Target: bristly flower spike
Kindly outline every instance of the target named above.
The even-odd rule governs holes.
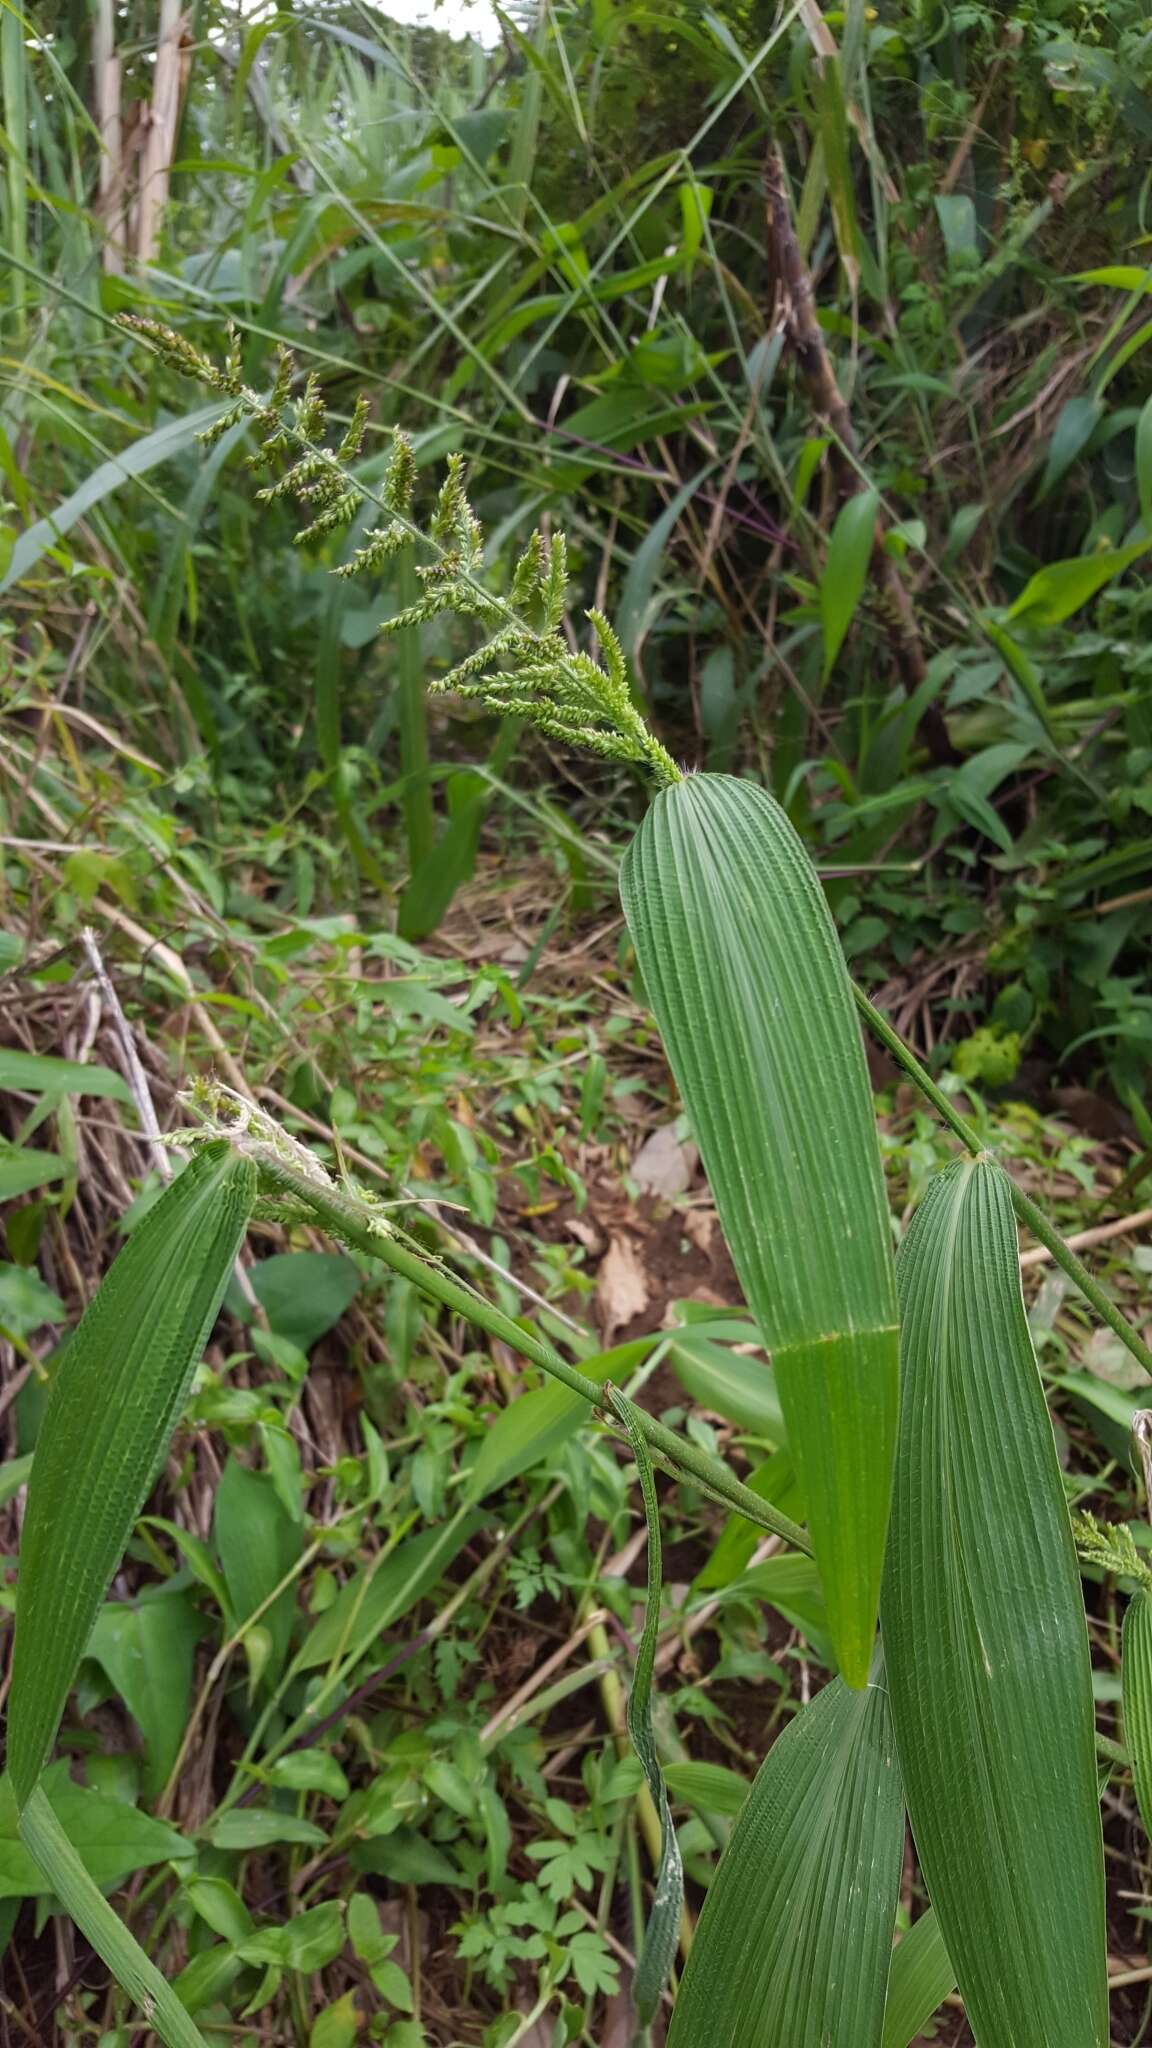
[[[192,377],[227,402],[223,413],[200,438],[210,444],[247,419],[261,441],[249,467],[286,464],[258,494],[260,502],[293,499],[307,516],[295,537],[298,544],[314,543],[348,527],[368,502],[386,515],[334,574],[378,573],[400,550],[413,542],[432,558],[418,564],[418,601],[385,623],[391,633],[446,614],[479,620],[489,637],[430,688],[475,700],[497,714],[527,718],[552,740],[645,767],[661,786],[681,780],[677,765],[647,726],[634,702],[623,648],[609,623],[597,609],[586,614],[598,638],[601,659],[571,648],[562,630],[569,593],[564,535],[533,534],[516,564],[508,598],[498,597],[482,582],[484,535],[466,493],[464,457],[453,453],[426,530],[413,515],[417,465],[410,438],[397,430],[379,493],[367,489],[349,467],[361,452],[368,423],[368,400],[358,397],[350,420],[333,447],[328,441],[326,409],[317,372],[309,372],[301,397],[293,401],[294,363],[290,352],[281,348],[272,390],[264,397],[243,384],[240,334],[230,328],[225,361],[219,366],[186,339],[153,321],[125,315],[121,321],[171,367]]]

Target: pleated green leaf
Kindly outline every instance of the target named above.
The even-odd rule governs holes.
[[[761,788],[726,776],[701,774],[664,790],[654,802],[624,860],[621,893],[646,988],[696,1136],[742,1287],[770,1351],[843,1675],[852,1686],[865,1684],[872,1650],[897,1425],[898,1379],[895,1294],[887,1212],[869,1083],[846,970],[817,876],[784,813]]]
[[[1152,1836],[1152,1596],[1142,1586],[1132,1596],[1125,1614],[1122,1641],[1122,1696],[1125,1738],[1132,1761],[1134,1785],[1140,1814],[1146,1833]]]
[[[667,2048],[879,2048],[904,1841],[903,1804],[887,1699],[881,1682],[860,1692],[835,1680],[798,1714],[773,1744],[749,1794],[707,1896],[673,2015]]]
[[[189,1384],[217,1311],[255,1199],[256,1168],[223,1144],[207,1147],[154,1204],[128,1239],[65,1349],[53,1383],[33,1459],[21,1548],[9,1728],[8,1764],[19,1803],[27,1801],[51,1748],[67,1695],[105,1593],[182,1409]]]
[[[1079,1578],[1057,1455],[1021,1298],[1010,1183],[987,1158],[959,1162],[933,1180],[898,1260],[902,1325],[902,1417],[882,1615],[888,1682],[910,1818],[922,1867],[979,2048],[1103,2048],[1108,2040],[1103,1858],[1097,1789],[1089,1648]]]

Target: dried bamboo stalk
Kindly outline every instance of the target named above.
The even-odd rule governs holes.
[[[171,166],[178,136],[183,86],[186,76],[182,45],[185,22],[179,0],[160,0],[158,35],[153,91],[141,160],[136,232],[136,254],[142,265],[153,262],[157,253],[162,218],[168,196]]]
[[[98,212],[104,224],[103,267],[108,274],[120,274],[124,268],[125,220],[125,184],[122,106],[122,64],[115,46],[114,0],[96,0],[93,30],[93,79],[96,125],[100,135],[101,149],[98,176]]]

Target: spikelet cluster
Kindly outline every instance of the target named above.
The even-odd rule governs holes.
[[[1073,1529],[1077,1550],[1082,1560],[1101,1569],[1118,1578],[1131,1579],[1152,1593],[1152,1569],[1137,1548],[1129,1526],[1125,1524],[1102,1523],[1090,1513],[1084,1512],[1073,1517]]]
[[[304,516],[295,541],[304,546],[346,528],[369,503],[381,516],[336,575],[377,574],[401,549],[415,543],[421,592],[416,603],[384,623],[390,633],[447,614],[477,622],[485,636],[477,647],[429,688],[477,701],[493,712],[527,719],[555,741],[644,766],[662,785],[680,780],[679,770],[635,707],[623,649],[608,621],[594,608],[586,614],[599,642],[599,657],[571,648],[562,628],[569,596],[565,537],[534,533],[516,565],[507,597],[496,594],[485,584],[484,535],[466,495],[463,457],[453,455],[426,526],[415,513],[416,463],[409,437],[397,430],[379,491],[360,482],[350,466],[361,452],[368,420],[368,401],[361,396],[343,433],[331,434],[318,378],[311,372],[297,394],[294,358],[281,348],[271,391],[262,397],[243,382],[239,336],[232,330],[223,362],[216,363],[184,337],[154,321],[123,315],[123,323],[169,365],[219,395],[223,412],[199,438],[211,446],[235,425],[248,420],[259,438],[248,467],[273,470],[272,479],[257,493],[260,502],[291,501]]]

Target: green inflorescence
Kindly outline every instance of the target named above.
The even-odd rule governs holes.
[[[1079,1556],[1083,1562],[1101,1569],[1118,1578],[1132,1580],[1152,1593],[1152,1568],[1137,1548],[1129,1526],[1125,1524],[1101,1523],[1091,1513],[1083,1512],[1073,1517],[1073,1531]]]
[[[295,541],[304,546],[346,529],[368,503],[382,516],[336,575],[373,574],[411,543],[432,558],[418,563],[421,597],[381,628],[393,632],[447,614],[478,621],[486,636],[475,650],[428,687],[479,702],[495,713],[528,719],[553,740],[645,767],[661,785],[680,780],[680,770],[636,709],[620,641],[600,610],[586,612],[599,644],[599,657],[571,648],[562,628],[569,595],[565,536],[534,533],[517,562],[507,598],[495,594],[484,584],[484,535],[466,494],[464,459],[453,454],[426,527],[414,515],[416,463],[410,438],[396,429],[381,489],[373,492],[352,473],[368,424],[368,400],[358,397],[349,423],[338,438],[329,435],[327,413],[317,377],[311,372],[297,395],[294,358],[282,347],[271,391],[263,398],[242,380],[239,335],[232,330],[223,362],[215,362],[185,337],[152,320],[125,315],[122,322],[170,366],[193,378],[225,401],[221,414],[199,438],[210,447],[235,425],[250,421],[260,440],[249,467],[278,471],[258,494],[261,501],[290,500],[306,515]]]

